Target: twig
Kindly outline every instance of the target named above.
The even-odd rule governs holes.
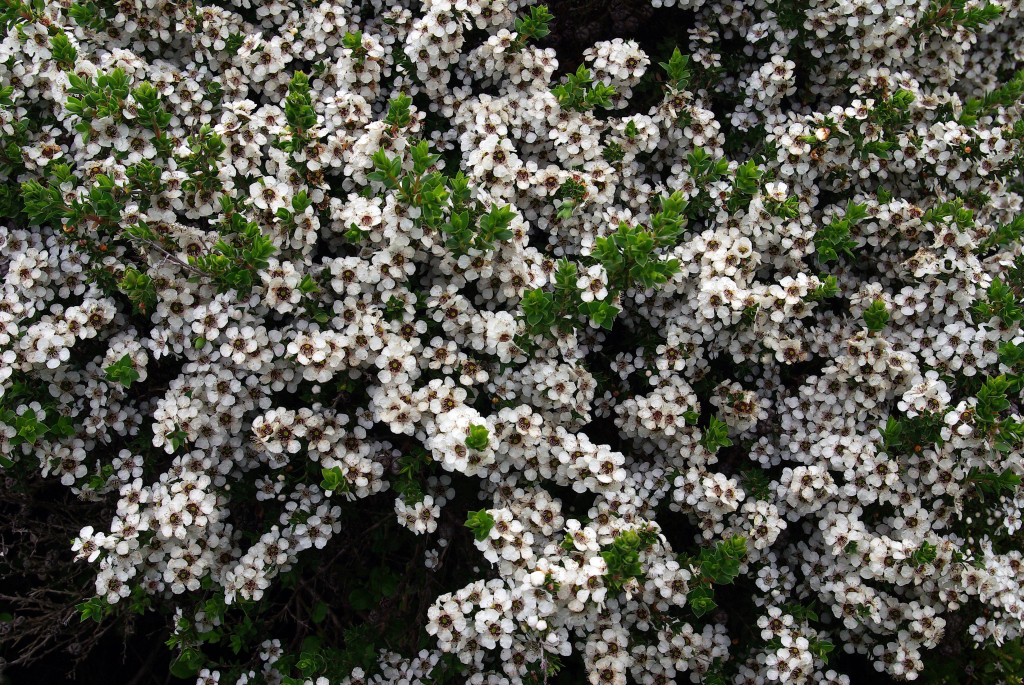
[[[153,663],[161,652],[159,649],[152,649],[150,655],[140,668],[137,674],[125,685],[137,685],[141,682],[141,678],[148,672]]]

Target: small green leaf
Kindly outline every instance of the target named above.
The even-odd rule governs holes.
[[[883,300],[875,300],[863,314],[863,318],[868,329],[872,333],[876,333],[884,329],[890,317]]]
[[[485,426],[471,425],[469,433],[465,440],[466,446],[477,451],[481,451],[487,448],[489,444],[489,432]]]
[[[367,611],[373,608],[376,603],[371,595],[363,589],[356,589],[351,591],[349,595],[349,601],[352,608],[358,611]]]
[[[477,541],[482,541],[488,538],[490,530],[493,528],[495,521],[493,516],[485,509],[475,512],[469,512],[465,525],[473,532],[474,536]]]

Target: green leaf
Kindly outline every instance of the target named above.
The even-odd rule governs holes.
[[[728,437],[728,427],[726,423],[712,416],[710,420],[710,424],[705,430],[700,442],[709,452],[715,452],[719,447],[730,446],[734,443]]]
[[[84,622],[91,619],[97,623],[101,623],[104,617],[112,612],[113,608],[103,599],[99,597],[93,597],[85,602],[75,605],[80,614],[80,622]]]
[[[367,611],[371,609],[376,605],[376,601],[366,590],[357,588],[351,591],[349,595],[349,602],[353,609],[360,611]]]
[[[401,92],[397,97],[388,101],[388,112],[384,120],[386,124],[400,128],[408,126],[411,120],[410,107],[412,102],[411,98]]]
[[[669,82],[672,88],[678,91],[686,90],[691,74],[688,68],[690,56],[683,56],[677,46],[673,52],[668,63],[660,63],[660,65],[667,73]]]
[[[703,616],[714,609],[718,606],[713,599],[713,589],[707,587],[699,586],[690,591],[687,595],[687,601],[695,615],[699,618]]]
[[[202,666],[205,662],[205,658],[201,651],[194,648],[185,648],[180,656],[171,666],[170,671],[173,676],[180,678],[194,678],[199,672]]]
[[[107,378],[114,382],[122,384],[125,388],[129,388],[133,382],[137,381],[140,377],[140,373],[135,369],[133,360],[129,354],[125,354],[118,362],[104,369]]]
[[[77,51],[71,44],[64,31],[60,31],[51,37],[52,57],[59,64],[62,69],[69,70],[73,68],[77,59]]]
[[[822,283],[803,297],[804,300],[809,302],[816,301],[821,301],[835,297],[839,292],[837,277],[829,275],[829,276],[822,275],[819,279]]]
[[[831,642],[823,640],[815,640],[810,645],[810,651],[817,657],[823,660],[827,665],[828,661],[828,654],[834,650],[834,646]]]
[[[934,562],[937,556],[937,547],[927,542],[923,542],[920,547],[911,554],[909,558],[910,564],[916,567]]]
[[[466,446],[477,451],[481,451],[487,448],[489,444],[489,432],[485,426],[475,425],[471,425],[469,432],[465,440]]]
[[[344,475],[340,466],[335,466],[329,469],[322,469],[322,475],[321,488],[327,491],[347,492],[350,488],[350,483]]]
[[[515,19],[515,31],[518,35],[509,50],[513,52],[521,51],[527,43],[547,36],[551,32],[548,25],[553,18],[545,4],[531,7],[529,17]]]
[[[380,591],[383,596],[388,597],[394,596],[397,591],[399,584],[401,580],[401,576],[390,572],[387,572],[381,575],[379,586]]]
[[[483,541],[488,538],[490,530],[493,528],[495,521],[493,516],[485,509],[475,512],[469,512],[467,516],[466,527],[472,531],[477,541]]]
[[[876,333],[884,329],[890,317],[884,301],[880,300],[875,300],[863,314],[863,318],[868,328],[869,332]]]

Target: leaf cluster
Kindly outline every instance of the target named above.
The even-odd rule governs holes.
[[[647,550],[658,541],[658,534],[654,528],[644,528],[636,530],[625,530],[619,533],[610,544],[605,546],[600,553],[606,563],[607,569],[604,579],[606,587],[613,592],[621,590],[625,584],[641,575],[642,567],[640,560],[640,553]]]
[[[468,513],[465,526],[470,529],[477,541],[481,541],[486,540],[495,523],[493,516],[485,509]]]
[[[814,239],[818,261],[822,265],[838,259],[840,254],[844,254],[850,258],[855,258],[851,248],[856,247],[856,241],[851,239],[851,228],[868,216],[866,204],[858,204],[850,201],[847,206],[845,214],[841,217],[837,215],[833,217],[829,224],[817,230]]]
[[[105,375],[111,381],[115,383],[119,383],[126,388],[130,388],[131,384],[139,379],[140,375],[130,355],[126,353],[123,357],[113,364],[104,368]]]
[[[741,564],[747,553],[745,537],[736,535],[718,542],[715,546],[702,548],[696,560],[682,555],[678,559],[681,566],[689,566],[696,574],[693,584],[687,595],[687,601],[695,615],[699,618],[718,606],[714,599],[713,584],[731,584],[739,574]]]
[[[611,106],[611,99],[616,93],[614,88],[599,82],[595,83],[591,73],[584,65],[580,65],[576,72],[568,74],[565,82],[553,88],[551,92],[555,95],[562,109],[580,112],[586,112],[598,107],[607,108]]]

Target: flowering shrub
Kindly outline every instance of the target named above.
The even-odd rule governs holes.
[[[1024,213],[1024,46],[1020,0],[655,1],[643,8],[652,28],[614,14],[612,24],[638,36],[591,35],[609,22],[516,0],[146,2],[2,0],[0,256],[0,461],[9,493],[51,493],[55,481],[84,505],[62,513],[78,534],[62,538],[66,586],[86,624],[129,626],[149,617],[166,626],[174,676],[210,683],[443,683],[851,683],[844,669],[865,664],[898,679],[1020,681],[1024,593],[1021,523],[1024,438]],[[8,659],[23,664],[47,651],[28,619],[45,610],[18,595],[0,599]],[[579,25],[591,36],[578,64],[560,63],[550,41]]]

